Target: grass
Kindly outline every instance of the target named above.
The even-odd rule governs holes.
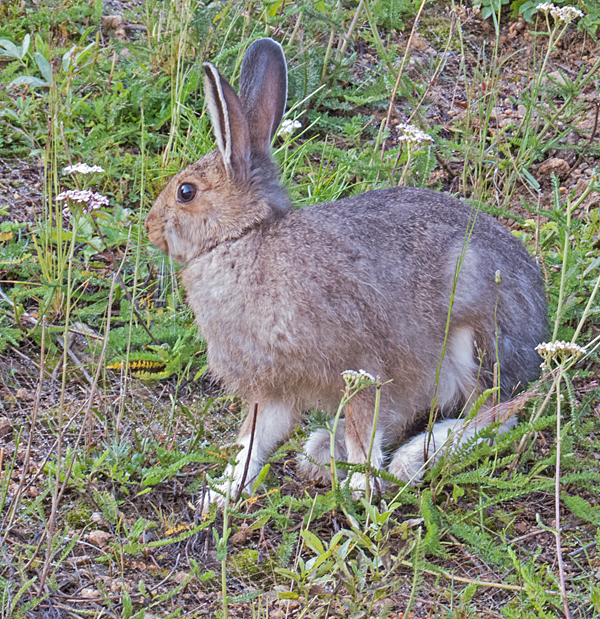
[[[16,174],[1,180],[0,219],[0,429],[9,427],[0,443],[0,617],[52,615],[135,617],[215,616],[388,617],[592,617],[600,613],[600,588],[597,583],[600,506],[598,387],[598,175],[591,172],[600,155],[591,93],[597,93],[598,48],[595,37],[599,11],[591,1],[581,5],[585,18],[567,25],[516,1],[511,18],[497,2],[483,2],[484,22],[472,9],[450,4],[377,1],[159,3],[148,0],[126,15],[125,37],[102,25],[102,2],[9,2],[0,5],[0,160]],[[204,346],[177,279],[178,266],[147,243],[142,219],[169,176],[214,147],[202,94],[200,63],[208,58],[235,82],[247,43],[266,34],[282,42],[291,68],[287,117],[303,125],[274,143],[275,156],[296,205],[332,200],[392,184],[427,186],[456,193],[505,220],[537,259],[546,280],[554,338],[573,345],[545,352],[543,376],[520,401],[521,425],[492,443],[474,441],[436,462],[419,488],[399,486],[381,497],[356,502],[342,480],[324,488],[298,481],[292,462],[308,429],[302,428],[270,458],[253,493],[204,518],[193,505],[235,452],[225,446],[243,417],[240,401],[220,393],[207,377]],[[84,204],[56,197],[71,190],[89,190],[109,197],[109,206],[87,212]],[[507,36],[519,13],[532,21],[512,48]],[[432,141],[406,142],[400,123],[416,124]],[[102,167],[104,172],[66,174],[63,168],[81,162]],[[28,172],[24,160],[44,171],[42,180]],[[390,475],[365,468],[369,480]],[[309,424],[326,423],[315,411]],[[428,40],[423,20],[434,27]]]

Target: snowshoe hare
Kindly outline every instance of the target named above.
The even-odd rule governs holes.
[[[514,390],[537,377],[540,360],[534,348],[544,337],[547,318],[543,283],[537,267],[520,242],[492,218],[459,200],[431,190],[407,187],[379,189],[334,202],[293,209],[269,152],[287,103],[287,67],[280,44],[265,37],[250,44],[242,63],[238,95],[212,64],[204,63],[206,100],[219,147],[172,178],[149,212],[145,222],[150,241],[186,266],[182,277],[200,329],[207,343],[209,368],[226,388],[244,397],[250,409],[239,433],[237,464],[229,470],[231,495],[251,487],[269,453],[287,437],[310,406],[336,411],[344,385],[342,371],[362,369],[388,383],[383,389],[371,465],[383,467],[383,446],[394,444],[413,420],[427,415],[434,401],[441,412],[463,407],[493,384],[494,365],[497,361],[501,402],[507,402]],[[404,480],[418,480],[426,460],[447,442],[463,440],[496,417],[490,403],[480,411],[472,428],[454,419],[436,423],[430,436],[419,435],[397,450],[389,465],[389,472]],[[336,438],[337,456],[351,463],[365,463],[374,417],[374,387],[368,387],[354,399]],[[308,440],[300,470],[310,477],[322,476],[329,461],[329,432],[321,429]],[[350,481],[353,488],[364,488],[364,476],[355,473]],[[209,501],[223,502],[223,497],[213,491]],[[258,411],[253,429],[254,402]]]

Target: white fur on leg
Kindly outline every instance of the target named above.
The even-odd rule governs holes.
[[[309,480],[314,480],[320,482],[328,482],[331,478],[330,468],[331,458],[330,452],[331,440],[331,432],[325,428],[320,428],[313,432],[309,437],[304,446],[304,451],[306,455],[300,454],[297,459],[297,472],[303,478]],[[345,424],[344,419],[340,419],[337,425],[334,448],[336,461],[347,461],[347,456],[345,442]],[[345,478],[347,472],[343,469],[338,469],[338,476],[339,480]]]
[[[248,465],[243,490],[248,491],[252,489],[252,484],[260,472],[262,466],[263,454],[255,452],[256,446],[256,439],[252,447],[252,452],[249,462],[248,459],[250,437],[245,437],[236,444],[243,446],[236,458],[236,462],[235,466],[228,464],[223,474],[226,481],[216,486],[214,490],[208,489],[202,505],[202,511],[206,511],[209,507],[211,503],[216,503],[220,509],[225,505],[227,494],[229,492],[230,501],[235,500],[239,492],[247,461]]]
[[[429,433],[425,432],[416,436],[398,449],[395,454],[389,467],[389,472],[400,480],[416,484],[422,481],[425,470],[425,463],[436,461],[443,446],[450,443],[451,439],[449,434],[458,430],[464,425],[464,420],[449,419],[435,424],[429,441]]]
[[[251,426],[245,423],[236,442],[242,447],[236,458],[235,466],[228,465],[223,476],[232,480],[227,481],[216,487],[217,491],[208,492],[203,502],[202,510],[206,511],[211,503],[216,503],[221,508],[225,503],[227,492],[232,500],[236,498],[240,490],[244,476],[244,472],[247,466],[243,490],[250,491],[263,466],[266,454],[272,452],[276,445],[287,438],[296,422],[293,408],[285,402],[268,400],[259,401],[257,418],[255,426],[254,437],[250,454]]]

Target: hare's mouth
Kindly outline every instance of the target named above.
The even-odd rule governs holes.
[[[166,238],[156,230],[151,227],[147,225],[147,234],[149,239],[152,244],[161,250],[168,254],[169,252],[168,242]]]

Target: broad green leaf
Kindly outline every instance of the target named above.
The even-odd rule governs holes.
[[[0,44],[5,50],[1,53],[18,59],[22,58],[16,45],[8,40],[3,39],[0,40]]]
[[[39,69],[46,81],[48,86],[52,84],[52,71],[49,63],[45,56],[38,52],[35,52],[34,56]]]
[[[21,76],[9,83],[9,86],[30,85],[34,87],[41,86],[50,86],[47,82],[38,78],[31,76]]]
[[[95,42],[92,42],[81,51],[80,52],[76,54],[74,63],[76,66],[80,64],[80,62],[84,60],[89,53],[91,49],[95,46]]]
[[[66,73],[68,71],[71,64],[71,60],[73,52],[77,48],[74,46],[64,54],[62,60],[62,71]]]
[[[316,535],[307,529],[303,529],[301,532],[301,536],[308,547],[312,550],[317,554],[320,555],[324,553],[324,548],[322,543]]]
[[[26,34],[23,40],[21,52],[21,59],[22,61],[25,56],[29,48],[30,42],[30,35]]]

